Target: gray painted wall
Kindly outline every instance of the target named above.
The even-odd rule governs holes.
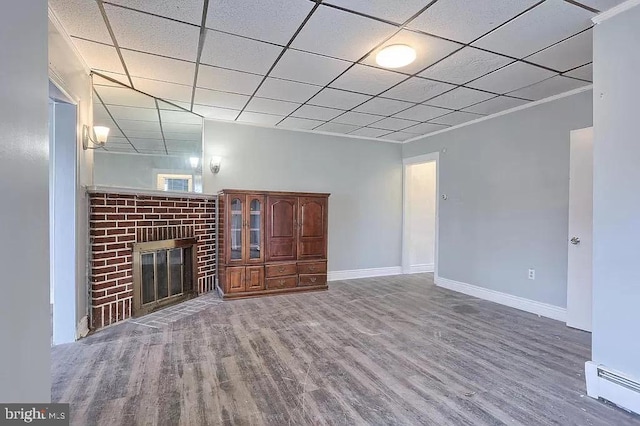
[[[95,155],[94,174],[94,185],[157,190],[157,172],[169,173],[190,174],[195,177],[193,170],[189,165],[189,157],[139,155],[110,153],[97,151]]]
[[[0,181],[0,218],[2,222],[0,229],[0,264],[3,294],[0,301],[0,402],[50,402],[51,379],[49,301],[49,232],[48,207],[49,185],[47,42],[47,2],[43,0],[24,1],[20,0],[3,1],[0,19],[0,97],[3,101],[0,105],[0,168],[3,177]]]
[[[448,195],[448,200],[440,202],[439,255],[439,276],[446,278],[566,308],[569,156],[569,140],[570,130],[592,126],[592,94],[588,91],[571,96],[408,143],[403,146],[403,157],[410,157],[447,149],[440,153],[440,193]],[[528,268],[536,269],[536,278],[533,282],[527,278]]]
[[[593,289],[593,361],[623,372],[640,381],[640,340],[637,335],[640,322],[640,269],[638,265],[640,258],[640,155],[638,99],[640,99],[640,83],[637,78],[640,67],[640,6],[635,7],[596,26],[594,36],[594,261]]]
[[[322,192],[332,193],[329,202],[329,271],[401,266],[402,179],[401,146],[397,144],[350,138],[210,121],[205,121],[204,136],[204,156],[206,165],[212,156],[222,156],[221,171],[215,176],[206,169],[203,177],[204,193],[214,193],[223,188]]]

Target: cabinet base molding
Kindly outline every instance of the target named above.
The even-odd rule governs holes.
[[[224,300],[246,299],[247,298],[267,296],[283,294],[289,294],[302,292],[306,292],[328,290],[328,285],[324,285],[299,287],[278,289],[270,290],[254,291],[238,293],[231,293],[225,294],[220,291],[219,292],[223,299]]]
[[[354,279],[374,277],[397,275],[402,275],[402,266],[395,266],[393,267],[389,267],[375,268],[352,270],[329,271],[328,276],[328,281],[336,281]]]

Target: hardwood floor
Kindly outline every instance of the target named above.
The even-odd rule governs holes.
[[[640,425],[640,418],[585,396],[584,362],[590,359],[590,334],[570,329],[561,323],[435,287],[430,274],[332,282],[328,292],[285,295],[220,303],[160,328],[152,328],[130,322],[110,327],[76,343],[53,347],[53,402],[70,402],[72,425],[167,425],[244,424],[301,425],[311,424],[440,425],[545,425]]]

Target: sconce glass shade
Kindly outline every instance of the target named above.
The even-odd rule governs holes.
[[[94,126],[93,129],[96,138],[96,142],[101,145],[104,145],[107,141],[110,129],[108,127],[100,126]]]
[[[221,159],[221,157],[217,156],[212,156],[210,162],[210,166],[212,173],[216,174],[217,173],[220,171]]]
[[[199,164],[199,160],[201,160],[197,157],[190,157],[189,161],[192,168],[197,168]]]

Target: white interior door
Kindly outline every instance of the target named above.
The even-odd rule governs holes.
[[[567,326],[591,332],[592,312],[592,263],[593,203],[593,128],[571,131],[570,148],[570,179],[569,212],[568,263],[567,310]]]

